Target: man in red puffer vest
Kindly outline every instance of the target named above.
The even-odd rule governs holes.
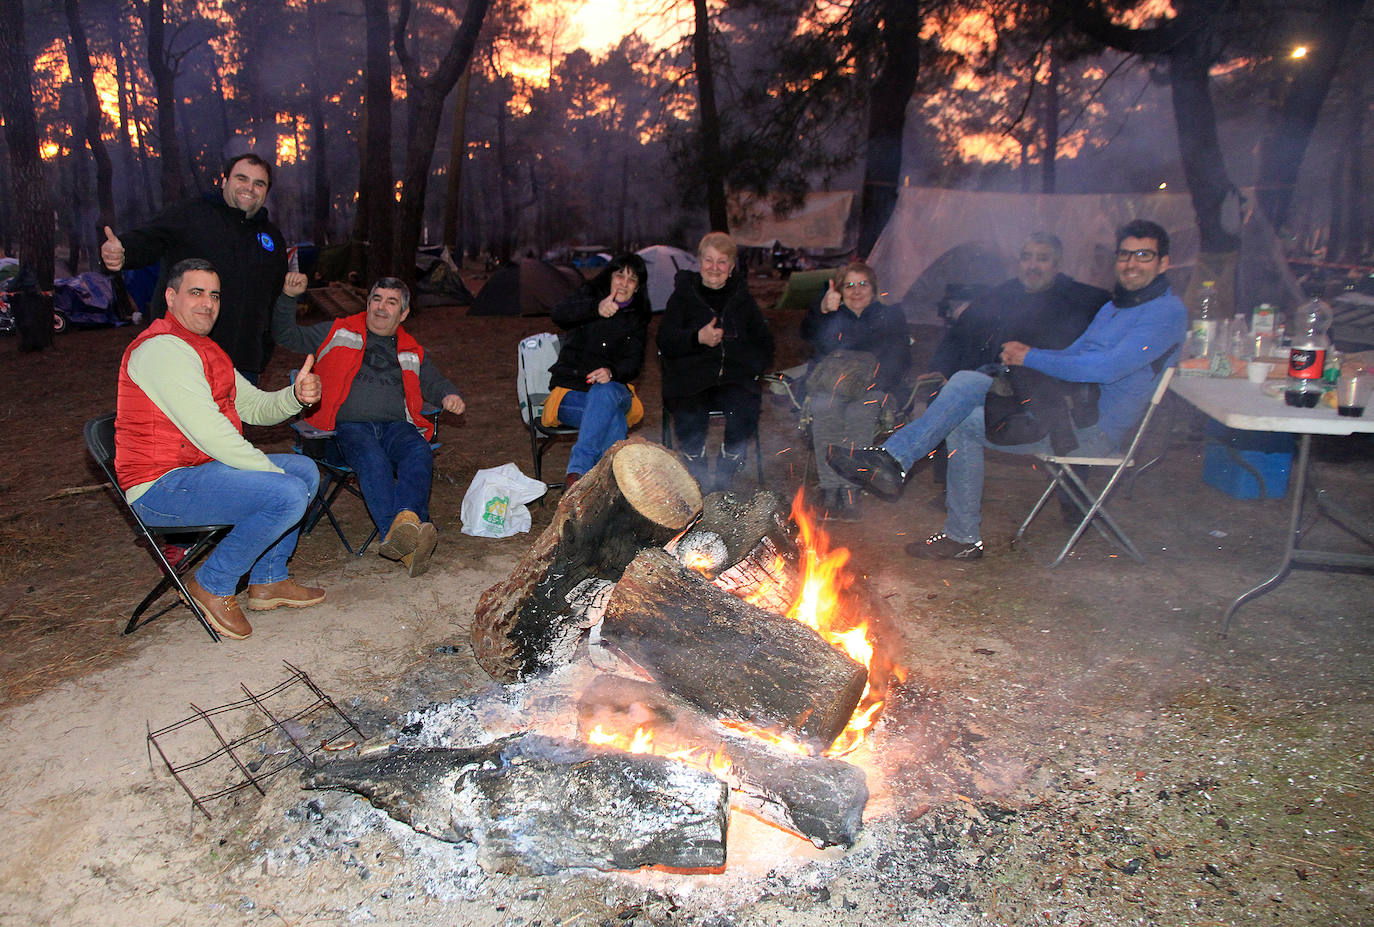
[[[319,484],[315,463],[291,454],[265,455],[242,437],[242,424],[276,425],[320,399],[322,386],[309,358],[293,385],[274,392],[260,391],[235,370],[227,353],[208,337],[219,312],[219,276],[208,260],[183,259],[171,268],[165,293],[167,314],[155,322],[128,347],[120,365],[115,426],[115,468],[121,491],[146,524],[158,528],[231,523],[233,527],[184,585],[221,636],[243,640],[252,630],[237,601],[238,582],[248,574],[248,609],[262,611],[282,607],[306,607],[324,600],[324,590],[303,586],[288,576],[287,562],[295,548],[299,523]]]
[[[378,554],[403,564],[412,578],[426,572],[437,541],[437,531],[429,516],[428,503],[433,474],[432,424],[421,412],[426,401],[456,415],[466,408],[457,388],[437,371],[420,344],[400,325],[409,314],[409,290],[400,279],[381,277],[369,292],[365,311],[334,321],[305,326],[296,324],[296,300],[308,283],[304,274],[288,274],[273,312],[272,336],[280,346],[317,357],[315,371],[321,376],[323,393],[319,408],[306,421],[320,429],[332,432],[343,462],[355,471],[367,509],[383,538]]]

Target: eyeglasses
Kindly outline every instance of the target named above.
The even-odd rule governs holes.
[[[1138,263],[1149,263],[1154,261],[1158,258],[1159,254],[1156,250],[1148,249],[1140,249],[1132,250],[1118,249],[1115,254],[1117,262],[1126,262],[1132,260]]]
[[[848,281],[843,284],[846,289],[856,288],[854,287],[866,288],[870,286],[870,282],[865,279],[854,281]]]

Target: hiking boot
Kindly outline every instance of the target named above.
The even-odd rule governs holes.
[[[320,588],[303,586],[292,577],[269,584],[249,584],[248,589],[248,609],[256,611],[266,611],[282,606],[293,608],[302,608],[312,606],[324,600],[326,592]]]
[[[420,525],[418,542],[414,551],[401,557],[400,561],[407,569],[408,575],[413,578],[421,575],[427,571],[434,550],[437,544],[437,528],[430,522],[425,522]]]
[[[682,453],[683,461],[690,475],[698,484],[704,494],[709,491],[707,487],[709,464],[704,451],[697,455]]]
[[[413,552],[419,542],[421,522],[415,512],[408,510],[401,510],[394,518],[378,551],[379,555],[389,560],[401,560],[404,556]]]
[[[722,450],[716,460],[714,487],[716,491],[729,491],[735,478],[745,465],[745,454],[729,454]]]
[[[911,542],[904,547],[907,555],[923,559],[977,560],[982,558],[984,552],[981,540],[969,543],[956,541],[941,532],[923,541]]]
[[[236,640],[246,639],[252,632],[251,626],[237,602],[236,595],[217,596],[204,589],[192,575],[185,580],[184,586],[207,621],[221,636]]]
[[[836,490],[836,502],[837,508],[833,515],[834,519],[841,522],[855,523],[862,521],[861,490],[851,487]]]
[[[882,498],[894,500],[901,494],[906,475],[897,461],[887,452],[881,448],[870,447],[851,449],[843,445],[827,445],[826,461],[835,473],[847,481]]]

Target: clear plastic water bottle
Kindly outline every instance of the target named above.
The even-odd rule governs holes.
[[[1229,353],[1238,358],[1247,359],[1254,356],[1254,341],[1251,331],[1244,313],[1236,313],[1230,323],[1229,338]]]
[[[1217,337],[1220,320],[1217,304],[1217,298],[1214,281],[1204,281],[1198,295],[1196,311],[1190,329],[1190,338],[1193,356],[1201,357],[1208,356],[1218,348]]]
[[[1332,312],[1327,304],[1314,296],[1295,311],[1285,400],[1288,405],[1306,408],[1315,407],[1324,389],[1323,376],[1327,352],[1330,346],[1328,333],[1332,322]]]

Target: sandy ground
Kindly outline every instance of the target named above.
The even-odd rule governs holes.
[[[512,388],[517,337],[547,328],[547,319],[481,319],[430,309],[412,327],[469,398],[466,422],[444,422],[433,508],[443,536],[433,569],[414,581],[374,555],[350,558],[326,527],[303,540],[292,569],[329,590],[321,607],[259,615],[248,641],[213,645],[181,608],[127,638],[118,633],[155,573],[84,456],[79,424],[113,404],[114,371],[130,330],[74,332],[38,356],[0,342],[0,439],[7,463],[0,485],[0,743],[4,743],[0,924],[40,924],[578,924],[1360,924],[1370,922],[1374,728],[1367,575],[1305,571],[1243,610],[1229,639],[1216,634],[1222,606],[1277,562],[1286,507],[1282,500],[1236,501],[1201,483],[1201,422],[1180,414],[1167,461],[1115,509],[1149,559],[1140,567],[1090,537],[1060,570],[1043,567],[1063,529],[1052,519],[1037,527],[1031,548],[1011,551],[1005,541],[1041,486],[1026,462],[998,456],[990,465],[983,562],[953,566],[921,564],[902,555],[903,543],[940,526],[939,490],[919,471],[897,504],[869,503],[866,523],[831,527],[897,614],[907,680],[897,691],[872,746],[859,754],[874,793],[862,838],[854,849],[822,851],[744,817],[731,825],[731,862],[723,875],[569,873],[536,879],[482,872],[469,848],[418,836],[349,794],[302,791],[293,772],[212,804],[208,821],[147,749],[146,732],[285,680],[284,660],[304,670],[372,735],[417,706],[491,691],[465,646],[476,597],[512,569],[529,537],[482,541],[459,534],[459,501],[475,469],[509,461],[531,468]],[[1368,440],[1319,442],[1323,483],[1370,515]],[[784,408],[765,411],[766,483],[788,493],[798,485],[800,459]],[[778,315],[782,364],[796,360],[795,316]],[[658,435],[656,373],[641,383],[650,412],[643,434]],[[1360,543],[1323,523],[1313,535],[1350,550]],[[252,435],[260,444],[285,449],[287,432],[271,428]],[[295,358],[277,357],[264,382],[281,383]],[[567,449],[557,448],[546,475],[559,476]],[[548,521],[553,504],[534,507],[535,531]],[[361,507],[344,504],[354,530],[363,526]]]

